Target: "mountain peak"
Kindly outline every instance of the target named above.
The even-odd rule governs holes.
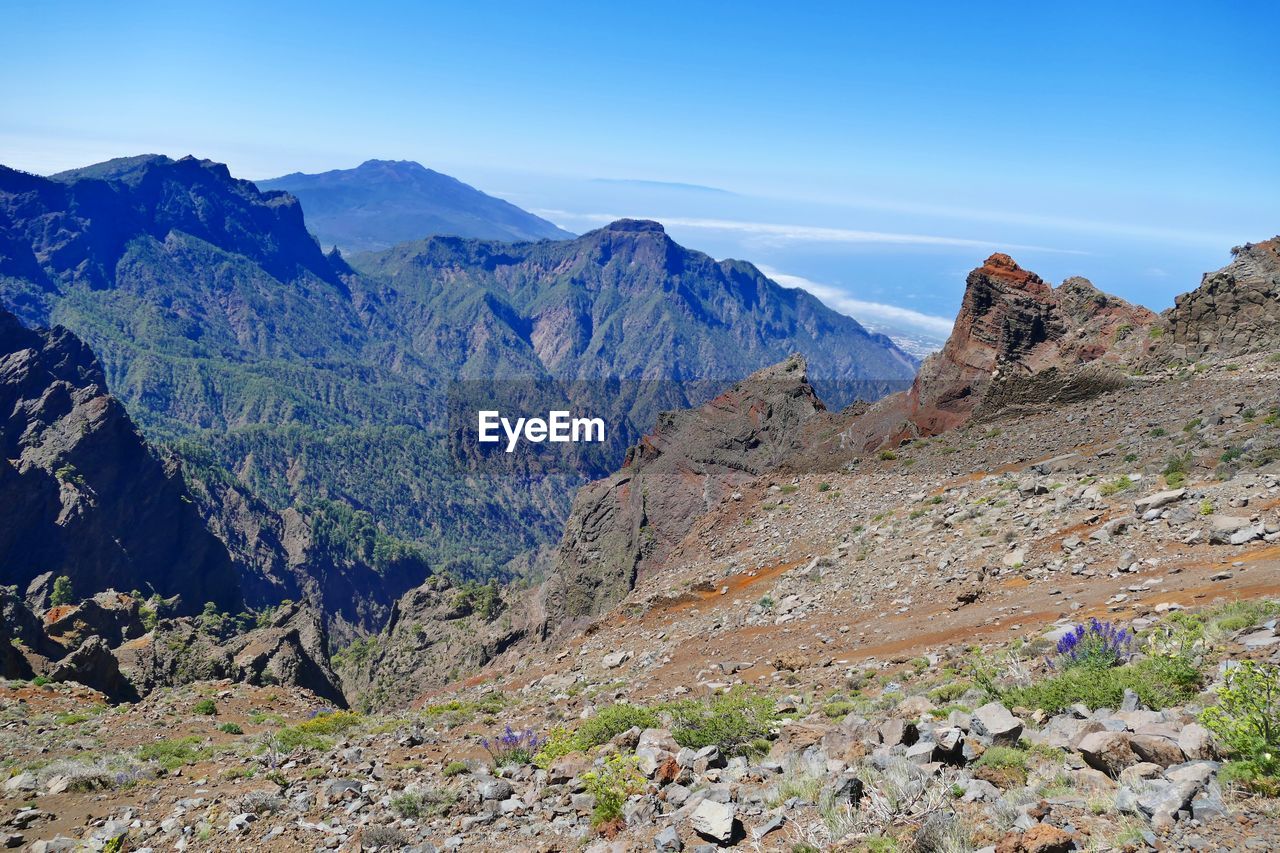
[[[407,173],[420,173],[431,172],[434,171],[413,160],[396,160],[368,159],[360,164],[356,169],[368,171],[375,170],[395,171]]]
[[[975,272],[999,279],[1010,284],[1030,290],[1048,290],[1042,279],[1033,272],[1021,268],[1013,258],[1006,254],[998,252],[988,257],[981,268]]]
[[[415,161],[370,159],[353,168],[332,170],[316,174],[294,173],[256,183],[264,190],[283,190],[298,198],[305,211],[307,226],[324,245],[337,245],[347,254],[384,249],[436,235],[518,242],[568,239],[574,235],[502,199],[493,197],[451,176],[432,170]]]
[[[640,233],[648,232],[665,234],[665,230],[661,223],[651,220],[624,218],[610,223],[601,230],[617,232]]]

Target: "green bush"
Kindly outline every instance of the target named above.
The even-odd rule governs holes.
[[[311,719],[296,725],[297,729],[306,733],[320,735],[335,735],[345,731],[361,722],[365,718],[360,713],[339,710],[320,714]]]
[[[324,750],[332,747],[332,740],[321,735],[301,730],[301,727],[287,727],[278,731],[272,738],[273,743],[276,749],[283,753],[290,753],[297,749],[317,750]]]
[[[442,775],[447,778],[455,777],[467,773],[469,769],[467,764],[462,761],[451,761],[442,768]]]
[[[1073,667],[1028,686],[997,691],[1005,704],[1039,708],[1050,714],[1061,712],[1076,702],[1082,702],[1091,709],[1119,707],[1126,688],[1134,691],[1148,708],[1159,709],[1183,703],[1195,696],[1201,683],[1201,673],[1188,658],[1177,657],[1150,657],[1115,668]]]
[[[623,703],[603,707],[593,716],[582,723],[578,728],[574,737],[577,747],[576,751],[584,751],[606,743],[616,736],[634,727],[643,729],[657,727],[660,723],[660,717],[653,709]]]
[[[638,770],[638,759],[632,755],[613,755],[608,758],[600,768],[586,773],[582,776],[586,791],[594,800],[592,823],[596,827],[621,819],[623,806],[630,795],[644,789],[644,778]]]
[[[389,806],[402,818],[429,819],[446,815],[458,798],[458,792],[450,788],[436,788],[417,791],[404,791],[391,797]]]
[[[1026,783],[1027,775],[1027,753],[1017,748],[1004,746],[990,746],[974,764],[975,769],[985,768],[1008,784],[1022,785]]]
[[[238,724],[229,722],[218,726],[219,731],[229,734],[238,735],[243,734],[243,729]]]
[[[194,714],[212,716],[217,714],[216,702],[212,699],[204,699],[196,703],[193,709]]]
[[[718,695],[706,701],[687,700],[667,706],[673,718],[672,735],[679,745],[696,749],[715,744],[724,754],[752,754],[760,751],[761,742],[769,736],[771,727],[778,720],[774,701],[766,695],[752,693],[744,688],[737,688],[729,693]]]
[[[962,679],[957,679],[948,681],[929,691],[928,697],[934,704],[939,705],[950,703],[958,699],[974,686],[972,682]]]
[[[1111,496],[1132,488],[1135,484],[1128,475],[1123,475],[1118,478],[1102,485],[1099,490],[1103,496]]]
[[[1217,778],[1221,785],[1243,789],[1270,798],[1280,797],[1280,776],[1276,775],[1273,761],[1260,762],[1251,760],[1229,761],[1223,765]]]
[[[1280,776],[1280,667],[1245,659],[1224,674],[1223,685],[1217,689],[1218,704],[1205,709],[1201,715],[1201,722],[1213,732],[1230,755],[1251,763],[1258,775]]]
[[[183,766],[196,763],[210,756],[211,750],[201,745],[201,739],[193,735],[177,739],[164,740],[144,745],[138,751],[137,755],[140,760],[156,762],[166,769],[171,771]]]

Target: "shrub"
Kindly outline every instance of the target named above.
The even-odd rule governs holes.
[[[451,788],[434,788],[430,789],[407,790],[391,797],[390,806],[401,818],[436,818],[447,814],[458,799],[458,792]]]
[[[831,487],[830,483],[826,482],[820,482],[817,488],[819,492],[825,492],[830,491]]]
[[[283,728],[270,737],[269,746],[283,753],[290,753],[297,749],[316,750],[326,750],[333,744],[330,739],[321,735],[303,730],[301,726]]]
[[[1162,474],[1168,487],[1174,489],[1181,488],[1185,483],[1193,461],[1190,453],[1181,455],[1169,457],[1163,470]]]
[[[1243,448],[1237,447],[1226,448],[1219,460],[1224,463],[1229,463],[1238,459],[1244,455],[1244,451]]]
[[[269,790],[254,790],[246,793],[236,801],[236,809],[242,813],[259,814],[275,813],[282,810],[286,802],[276,792]]]
[[[728,693],[716,696],[704,702],[689,700],[668,705],[673,718],[672,735],[679,745],[696,749],[715,744],[724,754],[751,754],[760,750],[760,742],[768,737],[771,727],[777,718],[774,700],[767,696],[751,693],[742,687]]]
[[[974,686],[972,682],[961,679],[947,681],[930,691],[927,696],[934,704],[947,704],[958,699]]]
[[[299,724],[295,728],[302,732],[315,735],[335,735],[343,732],[360,723],[365,718],[361,714],[348,711],[321,711],[310,719]]]
[[[985,769],[986,773],[974,774],[989,781],[1002,783],[1003,788],[1026,784],[1027,772],[1027,754],[1020,749],[1004,746],[990,746],[974,764],[975,769]]]
[[[1217,777],[1220,784],[1242,789],[1271,798],[1280,797],[1280,777],[1275,774],[1273,762],[1260,763],[1256,761],[1247,760],[1245,761],[1230,761],[1224,764]]]
[[[415,841],[403,831],[393,826],[379,825],[372,825],[361,828],[359,845],[360,849],[373,848],[381,850],[400,850],[408,847]]]
[[[194,714],[212,716],[217,714],[216,702],[212,699],[204,699],[196,703],[193,709]]]
[[[243,729],[236,723],[227,722],[218,726],[218,730],[225,733],[235,735],[239,735],[243,734]]]
[[[1215,734],[1230,755],[1251,763],[1259,775],[1280,776],[1280,667],[1245,659],[1225,673],[1222,686],[1217,689],[1218,705],[1207,708],[1201,714],[1201,722]]]
[[[1127,490],[1133,487],[1134,483],[1128,475],[1123,475],[1118,478],[1102,485],[1099,490],[1103,496],[1111,496]]]
[[[832,701],[823,706],[823,713],[830,718],[842,718],[857,709],[858,705],[851,701],[843,700],[841,701]]]
[[[481,745],[488,752],[495,767],[529,764],[545,743],[547,739],[541,738],[528,728],[518,732],[507,725],[502,733],[495,738],[481,738]]]
[[[1121,666],[1108,668],[1086,667],[1072,667],[1028,686],[996,691],[1005,704],[1039,708],[1051,714],[1060,712],[1080,701],[1092,709],[1104,707],[1117,708],[1122,701],[1125,689],[1133,690],[1147,707],[1159,709],[1183,703],[1196,695],[1201,681],[1200,672],[1187,657],[1150,657]]]
[[[1060,639],[1056,645],[1057,657],[1052,664],[1057,668],[1063,669],[1078,666],[1105,668],[1116,666],[1127,660],[1132,654],[1133,634],[1125,629],[1091,618],[1087,625],[1077,625],[1075,629]]]
[[[209,757],[211,750],[201,744],[201,739],[194,736],[165,740],[144,745],[136,752],[139,760],[156,762],[166,769],[171,771],[183,766],[193,764]]]
[[[623,806],[628,796],[644,789],[644,778],[638,770],[638,759],[633,755],[614,755],[609,757],[599,769],[586,772],[582,777],[586,791],[593,799],[592,825],[598,827],[621,818]]]
[[[887,449],[879,451],[878,458],[883,461],[892,461],[898,459],[897,454],[892,450]]]
[[[578,728],[574,737],[576,749],[569,751],[584,751],[606,743],[618,735],[634,727],[643,729],[657,727],[660,723],[659,716],[654,710],[624,703],[619,703],[603,707],[592,717],[582,723]]]

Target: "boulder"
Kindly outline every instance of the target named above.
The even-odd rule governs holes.
[[[1023,722],[1012,715],[1010,711],[999,702],[991,702],[975,710],[972,716],[972,732],[996,745],[1015,746],[1023,730]]]
[[[1070,834],[1059,828],[1045,823],[1037,823],[1021,833],[1009,833],[995,847],[996,853],[1067,853],[1074,849],[1074,840]]]
[[[1173,490],[1161,491],[1136,500],[1134,504],[1136,514],[1140,516],[1151,510],[1161,508],[1182,499],[1186,493],[1186,489],[1180,488]]]
[[[690,818],[690,825],[694,831],[705,838],[724,844],[733,839],[736,819],[736,807],[731,803],[719,803],[706,798],[696,808]]]
[[[1185,758],[1183,752],[1175,741],[1168,738],[1155,735],[1141,734],[1132,734],[1129,739],[1129,744],[1132,750],[1144,761],[1153,763],[1163,767],[1169,767],[1183,762]]]
[[[1080,741],[1078,749],[1087,764],[1113,777],[1118,776],[1123,769],[1138,762],[1140,758],[1130,744],[1130,736],[1127,732],[1099,731],[1086,736]]]

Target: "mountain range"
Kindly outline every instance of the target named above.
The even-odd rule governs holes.
[[[337,246],[345,253],[386,249],[398,243],[439,235],[514,242],[571,239],[574,235],[503,200],[490,196],[456,179],[410,161],[369,160],[354,168],[313,174],[295,173],[256,182],[261,189],[286,191],[301,201],[309,228],[324,246]]]
[[[701,402],[689,394],[712,394],[689,380],[730,381],[799,350],[811,359],[815,381],[876,396],[906,385],[916,361],[801,290],[782,288],[745,262],[715,260],[675,244],[656,223],[623,221],[571,240],[511,244],[440,235],[348,259],[322,251],[295,196],[235,179],[220,163],[147,154],[43,178],[0,167],[0,299],[28,326],[64,325],[85,341],[100,359],[104,380],[146,437],[180,454],[188,478],[214,482],[228,475],[276,512],[340,505],[369,515],[386,535],[418,544],[430,565],[474,578],[518,571],[558,537],[575,483],[607,472],[661,410]],[[614,377],[671,381],[659,393],[612,402],[618,424],[614,454],[585,470],[533,482],[481,481],[458,469],[444,442],[446,394],[452,381],[531,378],[585,380]]]

